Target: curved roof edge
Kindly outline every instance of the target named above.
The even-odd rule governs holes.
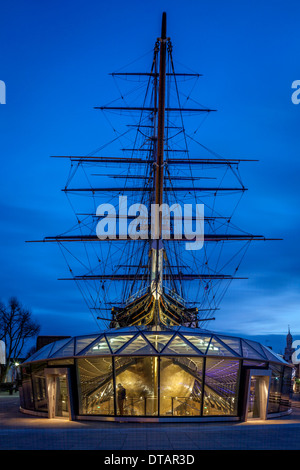
[[[199,328],[190,328],[181,326],[169,328],[149,328],[132,326],[130,327],[104,330],[98,333],[87,335],[82,335],[53,342],[43,347],[27,359],[23,364],[44,360],[91,356],[114,355],[162,355],[206,356],[254,360],[265,362],[274,362],[291,366],[281,356],[269,348],[255,341]]]

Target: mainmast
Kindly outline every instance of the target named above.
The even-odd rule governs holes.
[[[158,39],[160,43],[159,78],[158,101],[158,112],[156,144],[154,148],[156,151],[156,162],[154,166],[154,188],[156,208],[161,207],[163,200],[164,163],[164,140],[165,118],[165,94],[166,72],[166,45],[167,41],[166,34],[166,14],[164,11],[162,18],[161,37]],[[163,267],[163,251],[164,251],[162,239],[162,213],[160,211],[155,213],[154,232],[156,238],[152,240],[151,255],[151,291],[157,301],[162,293]],[[159,320],[156,316],[156,322]]]

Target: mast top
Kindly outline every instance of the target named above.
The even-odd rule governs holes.
[[[163,12],[162,16],[162,20],[161,35],[161,39],[166,39],[166,12]]]

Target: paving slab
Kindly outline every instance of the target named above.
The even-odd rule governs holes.
[[[300,450],[300,408],[295,406],[293,413],[289,416],[274,419],[244,423],[122,423],[91,421],[75,421],[48,419],[24,414],[19,412],[19,398],[15,395],[10,396],[2,394],[0,398],[0,450],[132,450],[146,450],[150,451],[161,450],[247,450]]]

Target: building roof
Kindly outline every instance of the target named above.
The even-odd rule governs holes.
[[[61,339],[70,338],[71,338],[71,336],[67,336],[49,335],[43,335],[37,337],[36,346],[37,351],[41,349],[48,344],[52,343]]]
[[[176,327],[160,329],[147,327],[130,326],[125,328],[111,329],[98,333],[59,340],[45,346],[27,359],[26,363],[50,359],[78,357],[112,355],[136,356],[155,355],[168,356],[172,355],[199,356],[211,356],[237,358],[275,362],[283,364],[288,364],[283,358],[267,347],[255,341],[227,335],[215,333],[211,331],[198,328]]]

